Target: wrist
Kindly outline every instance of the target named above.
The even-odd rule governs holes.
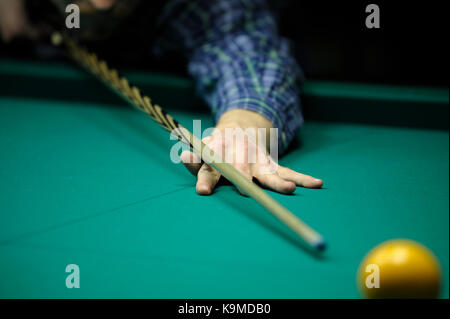
[[[271,129],[274,128],[273,124],[264,116],[256,112],[248,110],[242,109],[232,109],[222,114],[217,124],[216,123],[216,128],[223,133],[227,129],[239,128],[248,132],[248,129],[254,130],[253,134],[256,136],[257,144],[260,142],[258,138],[259,134],[262,134],[258,130],[263,128],[263,135],[265,132],[265,140],[264,145],[267,150],[269,149],[271,140],[270,137]]]
[[[220,129],[225,128],[240,127],[244,129],[247,128],[264,128],[268,130],[274,127],[272,123],[268,119],[262,115],[256,112],[248,110],[242,109],[232,109],[222,114],[222,115],[218,121],[216,128]]]

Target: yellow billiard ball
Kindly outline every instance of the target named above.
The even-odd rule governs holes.
[[[438,298],[441,287],[441,273],[439,264],[437,259],[431,251],[424,246],[412,240],[399,239],[384,242],[372,249],[365,257],[361,263],[358,270],[357,281],[358,287],[363,296],[369,298]]]

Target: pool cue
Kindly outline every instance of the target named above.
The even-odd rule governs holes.
[[[324,250],[326,246],[323,237],[279,203],[252,181],[249,180],[232,166],[224,162],[220,156],[216,154],[205,144],[198,138],[180,124],[171,116],[162,109],[159,105],[153,104],[147,96],[141,94],[139,89],[135,86],[131,86],[126,78],[119,76],[117,70],[109,68],[106,62],[98,59],[95,54],[80,46],[68,34],[55,32],[52,36],[52,43],[56,46],[64,43],[71,57],[85,69],[99,79],[117,94],[123,98],[130,104],[139,110],[144,112],[165,129],[176,134],[178,139],[185,143],[200,156],[203,161],[218,171],[238,188],[245,193],[254,199],[302,238],[307,243],[313,248],[318,251]]]

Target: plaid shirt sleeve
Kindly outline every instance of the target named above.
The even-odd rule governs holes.
[[[278,35],[276,23],[264,0],[203,0],[189,1],[177,0],[167,4],[160,22],[162,34],[155,51],[161,53],[167,50],[183,50],[188,62],[188,70],[195,79],[200,93],[212,110],[216,121],[225,112],[232,109],[245,109],[257,112],[265,116],[279,131],[279,152],[283,153],[303,122],[300,106],[298,84],[302,72],[291,54],[287,40]]]

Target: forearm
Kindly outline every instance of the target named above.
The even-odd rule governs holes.
[[[235,109],[252,111],[261,115],[271,123],[273,127],[278,128],[278,143],[280,152],[284,151],[303,122],[300,106],[298,85],[301,74],[300,68],[291,53],[289,47],[288,42],[277,34],[275,23],[268,9],[262,5],[254,8],[251,15],[253,19],[236,22],[235,27],[226,34],[220,34],[212,41],[195,49],[189,61],[189,71],[197,81],[200,93],[212,109],[216,121],[220,122],[225,114]],[[249,29],[247,25],[257,25],[259,28]]]
[[[196,79],[198,92],[210,107],[216,121],[222,121],[224,114],[236,109],[257,112],[271,122],[273,126],[279,130],[279,153],[283,152],[303,122],[300,106],[298,85],[301,75],[300,69],[289,49],[288,41],[278,35],[276,23],[265,1],[261,0],[242,1],[238,0],[193,0],[191,1],[179,1],[166,16],[166,22],[163,34],[165,41],[161,41],[158,47],[160,53],[164,52],[164,44],[167,50],[179,49],[187,57],[189,73]]]

